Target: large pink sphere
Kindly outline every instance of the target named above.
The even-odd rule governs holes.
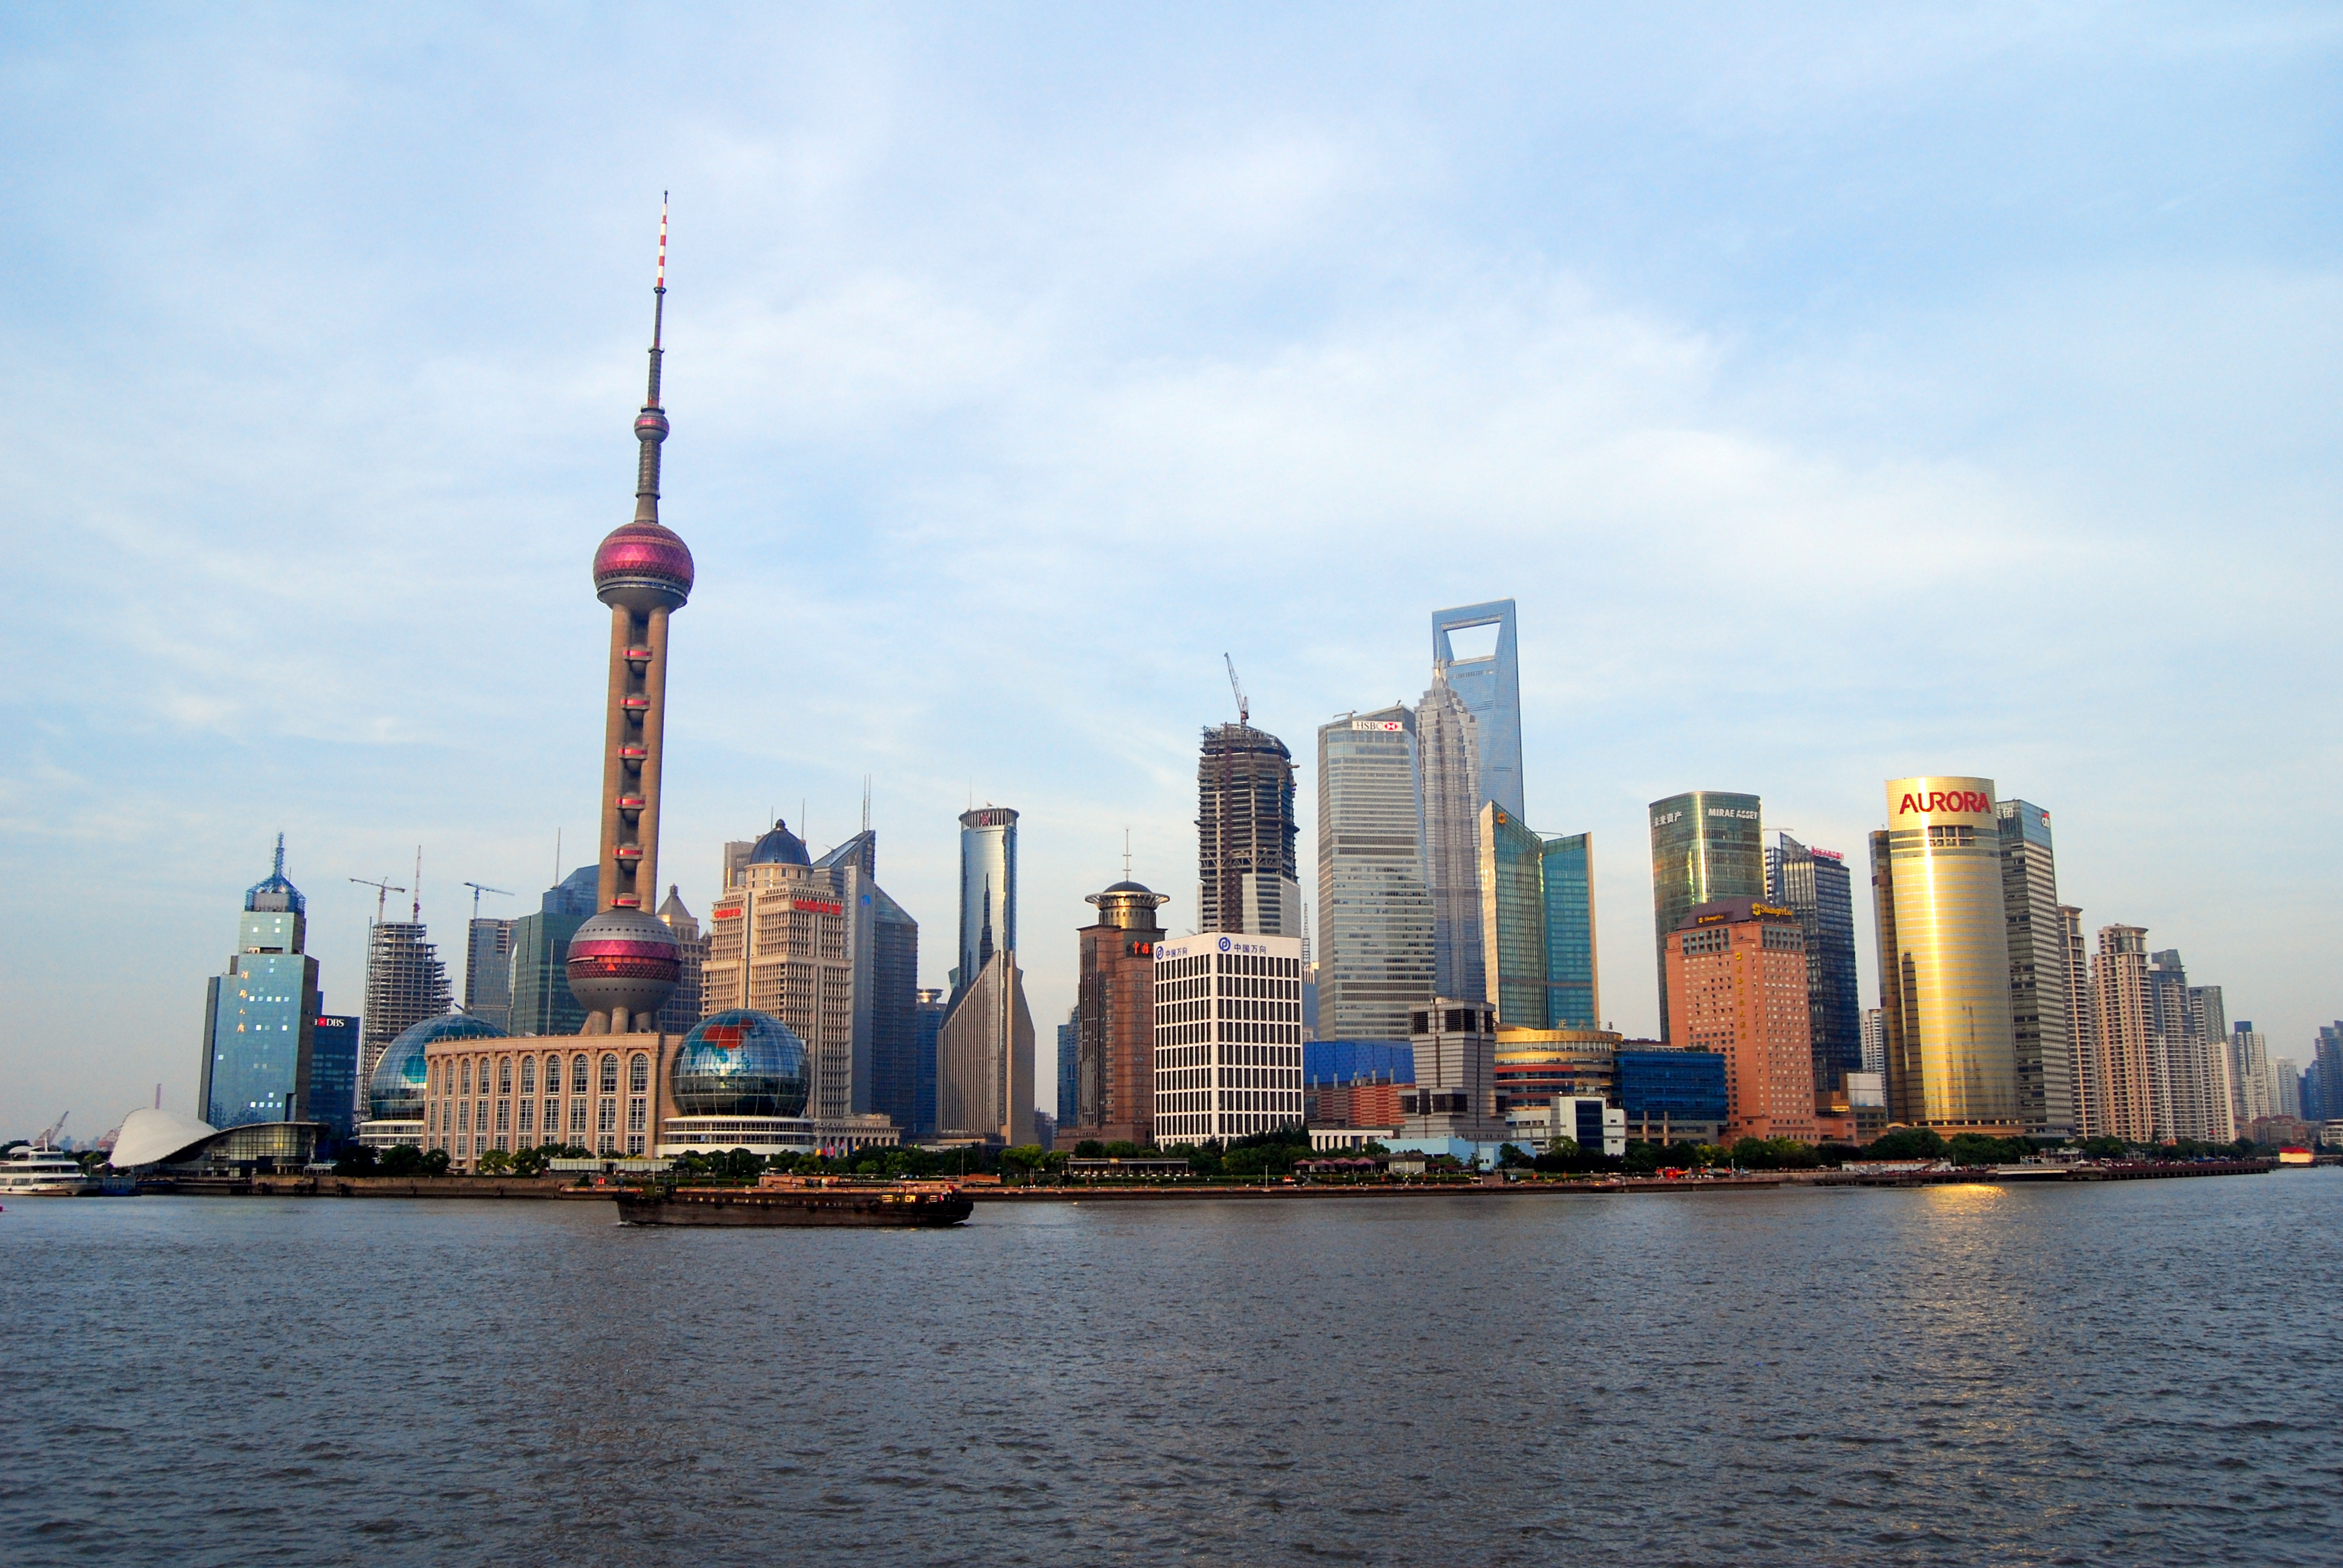
[[[679,536],[660,524],[637,520],[626,524],[607,536],[596,552],[593,569],[598,596],[605,604],[622,605],[644,613],[659,607],[672,610],[686,603],[694,582],[694,564],[689,551]]]

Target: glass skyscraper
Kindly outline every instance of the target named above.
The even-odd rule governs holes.
[[[1754,795],[1715,791],[1692,791],[1654,802],[1649,807],[1661,1036],[1666,1040],[1670,1017],[1665,960],[1666,938],[1697,905],[1730,898],[1764,900],[1765,893],[1760,799]]]
[[[1818,1091],[1838,1091],[1846,1073],[1865,1071],[1852,903],[1851,877],[1841,853],[1805,846],[1786,833],[1776,833],[1775,843],[1765,849],[1766,900],[1772,905],[1791,909],[1797,916],[1805,936],[1814,1082]]]
[[[1590,834],[1545,839],[1493,801],[1483,806],[1479,822],[1479,881],[1482,891],[1482,943],[1486,959],[1485,1000],[1494,1001],[1501,1024],[1519,1030],[1595,1029],[1599,1009],[1594,947]]]
[[[2069,1026],[2067,934],[2057,895],[2049,812],[2025,800],[2004,799],[1996,807],[2000,826],[2005,921],[2009,955],[2012,1017],[2020,1114],[2029,1134],[2066,1138],[2080,1132]]]
[[[1433,617],[1433,663],[1473,716],[1479,753],[1479,778],[1482,799],[1497,802],[1519,818],[1524,811],[1522,738],[1514,601],[1507,599],[1435,611]],[[1488,652],[1460,659],[1455,651],[1456,633],[1494,628],[1493,645]]]
[[[302,1101],[306,1120],[326,1123],[336,1140],[353,1136],[357,1121],[358,1065],[361,1039],[361,1020],[355,1016],[320,1014],[315,1020],[307,1090]]]
[[[1434,920],[1435,988],[1438,995],[1464,1000],[1487,1000],[1482,936],[1479,831],[1483,803],[1476,719],[1447,682],[1447,668],[1435,663],[1433,683],[1415,711],[1423,849]]]
[[[543,895],[539,912],[514,920],[510,939],[509,1033],[514,1036],[576,1035],[582,1030],[586,1011],[569,990],[567,973],[568,945],[572,935],[594,913],[599,867],[590,865],[578,869]]]
[[[1409,1013],[1428,1004],[1433,994],[1433,920],[1420,847],[1416,759],[1412,713],[1403,706],[1337,719],[1318,730],[1318,1034],[1350,1040],[1401,1040],[1410,1037]]]
[[[314,1030],[319,1009],[317,964],[306,954],[306,900],[285,876],[285,850],[280,834],[270,877],[247,890],[238,923],[237,948],[224,974],[208,981],[198,1100],[206,1122],[221,1129],[251,1123],[314,1120],[314,1109],[303,1102],[303,1090],[311,1084]]]
[[[959,964],[950,976],[955,992],[972,984],[993,952],[1016,950],[1017,810],[990,806],[961,814]]]
[[[1873,869],[1891,1119],[1909,1125],[2013,1135],[2023,1131],[2014,1040],[1999,823],[1990,779],[1919,776],[1886,784],[1889,829],[1872,837]]]

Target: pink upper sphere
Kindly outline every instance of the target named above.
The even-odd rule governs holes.
[[[679,536],[660,524],[635,521],[617,528],[604,539],[596,552],[593,569],[598,593],[609,602],[613,591],[639,588],[672,596],[678,605],[688,598],[694,582],[694,564],[690,552]]]

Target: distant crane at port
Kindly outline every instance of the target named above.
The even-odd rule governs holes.
[[[70,1114],[69,1110],[61,1113],[55,1121],[39,1134],[35,1141],[37,1148],[54,1148],[55,1140],[61,1133]]]
[[[508,890],[497,889],[470,881],[460,884],[474,890],[474,905],[473,920],[479,919],[479,906],[481,895],[485,893],[491,893],[502,896],[515,896]]]
[[[372,880],[365,879],[351,878],[347,880],[356,884],[376,887],[378,890],[377,924],[382,924],[387,892],[409,890],[405,887],[389,884],[385,880]]]
[[[1224,651],[1224,659],[1230,683],[1240,710],[1240,725],[1249,724],[1249,702],[1245,692],[1241,684],[1231,656]]]

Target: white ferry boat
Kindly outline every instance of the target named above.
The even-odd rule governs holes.
[[[85,1173],[72,1155],[48,1147],[44,1141],[12,1148],[0,1161],[0,1199],[14,1197],[74,1196],[97,1191],[99,1182]]]

